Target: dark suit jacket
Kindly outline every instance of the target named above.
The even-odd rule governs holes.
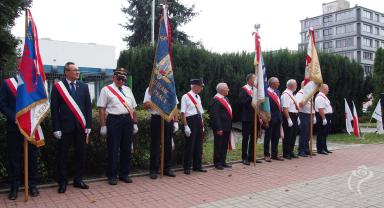
[[[15,118],[16,114],[15,109],[16,111],[16,98],[7,84],[5,80],[4,80],[1,86],[0,91],[0,109],[1,113],[5,115],[7,119],[6,124],[7,131],[18,131],[18,127],[15,123]]]
[[[282,113],[275,102],[271,97],[270,100],[270,105],[271,115],[271,119],[270,123],[272,124],[281,123],[282,121]]]
[[[214,98],[211,103],[209,107],[210,119],[212,129],[216,132],[217,131],[223,130],[224,131],[230,131],[232,127],[232,123],[231,118],[228,112],[224,106],[216,99]]]
[[[53,86],[51,94],[51,113],[52,119],[53,131],[62,131],[63,133],[67,133],[71,132],[76,129],[80,130],[81,126],[78,121],[57,90],[55,86]],[[86,122],[86,128],[91,128],[92,120],[92,116],[91,101],[89,92],[88,85],[83,83],[79,81],[76,81],[76,95],[74,99],[77,104],[82,112],[85,118]],[[62,81],[69,92],[70,92],[70,88],[65,78]]]
[[[239,101],[241,105],[241,112],[242,110],[241,117],[241,121],[253,121],[255,112],[253,107],[252,106],[252,96],[248,95],[246,91],[242,88],[240,88],[239,93]]]

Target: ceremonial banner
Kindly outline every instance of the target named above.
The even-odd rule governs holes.
[[[43,146],[44,142],[43,138],[35,137],[35,132],[39,127],[40,124],[49,112],[50,104],[47,96],[46,81],[43,65],[40,55],[38,39],[37,29],[32,17],[31,12],[27,9],[27,14],[25,41],[23,54],[17,77],[18,79],[18,83],[16,99],[16,121],[19,127],[20,131],[26,139],[37,146]]]
[[[308,102],[312,97],[319,89],[323,81],[322,77],[320,64],[316,48],[316,45],[314,33],[314,29],[310,28],[307,35],[309,40],[307,49],[306,62],[305,74],[304,83],[304,88],[303,99],[304,103]]]
[[[151,96],[151,108],[159,113],[166,121],[170,121],[175,113],[177,112],[177,99],[176,94],[175,83],[173,73],[172,61],[171,56],[171,33],[167,15],[167,7],[163,5],[163,12],[160,18],[160,22],[159,35],[156,50],[155,58],[149,88],[149,92]]]

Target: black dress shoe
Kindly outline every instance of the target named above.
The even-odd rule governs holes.
[[[73,183],[74,187],[82,189],[89,189],[89,186],[82,181],[77,181],[79,182],[75,182]]]
[[[264,163],[260,160],[256,159],[256,163]]]
[[[124,182],[127,183],[132,183],[133,182],[131,178],[128,176],[124,177],[119,177],[119,180]]]
[[[8,199],[11,200],[16,200],[18,192],[18,189],[16,188],[11,188],[10,193],[9,191]]]
[[[215,168],[219,170],[223,170],[225,168],[221,165],[215,165]]]
[[[191,170],[187,169],[188,170],[184,170],[184,174],[189,175],[191,174]]]
[[[309,157],[305,154],[303,153],[299,153],[301,154],[298,154],[298,156],[303,157]]]
[[[324,151],[327,153],[333,153],[331,151],[327,150]]]
[[[198,169],[193,169],[193,171],[202,172],[207,172],[207,170],[203,168],[196,168]]]
[[[317,153],[320,154],[327,155],[329,154],[324,151],[318,151]]]
[[[290,157],[293,158],[299,158],[297,155],[293,154],[292,153]]]
[[[113,178],[109,179],[108,180],[108,184],[111,185],[117,185],[117,179]]]
[[[164,174],[165,175],[169,177],[176,177],[176,176],[172,170],[167,170],[169,171],[165,171]]]
[[[248,160],[244,160],[241,162],[245,165],[250,165],[250,162]]]
[[[39,196],[39,192],[37,188],[38,187],[31,187],[30,189],[29,187],[29,192],[31,196],[31,197],[35,197]]]
[[[284,161],[284,159],[280,157],[272,157],[271,159],[273,160]]]
[[[283,156],[283,158],[290,160],[292,159],[291,156]]]
[[[158,175],[155,173],[150,173],[150,178],[153,179],[157,179]]]
[[[232,168],[232,165],[226,163],[222,165],[224,168]]]
[[[63,184],[59,184],[58,193],[65,193],[66,191],[67,184],[65,183]]]

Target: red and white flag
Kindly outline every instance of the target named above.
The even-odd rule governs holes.
[[[352,100],[353,108],[353,131],[355,136],[359,138],[360,136],[359,124],[358,117],[355,105],[353,101]]]
[[[314,29],[311,27],[308,32],[308,40],[309,40],[307,48],[306,63],[305,73],[304,84],[303,100],[305,103],[308,102],[319,89],[323,81],[322,77],[320,64],[316,48],[316,45],[314,33]]]
[[[353,116],[348,104],[346,100],[347,99],[343,99],[345,100],[345,114],[346,130],[349,135],[352,131],[353,132],[352,124],[351,124],[353,120]]]

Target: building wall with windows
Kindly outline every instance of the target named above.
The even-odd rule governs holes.
[[[370,9],[359,6],[348,8],[345,5],[338,8],[336,6],[332,9],[325,9],[323,4],[323,11],[327,11],[322,15],[305,19],[300,21],[301,25],[301,41],[298,46],[298,50],[305,50],[308,43],[307,33],[310,27],[313,27],[315,31],[315,38],[318,51],[339,54],[348,58],[356,61],[362,65],[366,76],[373,73],[373,64],[376,50],[380,47],[384,47],[384,14]],[[344,4],[346,1],[340,1]],[[337,3],[338,1],[329,3]]]

